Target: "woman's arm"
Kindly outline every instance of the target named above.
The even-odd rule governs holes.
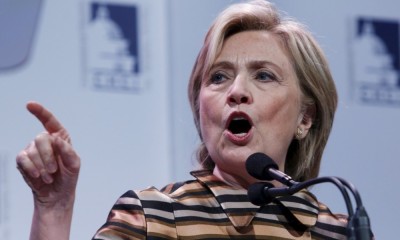
[[[68,132],[54,116],[53,114],[38,103],[31,102],[27,104],[27,108],[42,124],[46,131],[37,135],[35,139],[24,149],[19,153],[16,159],[17,167],[21,173],[25,181],[32,191],[34,200],[34,212],[32,222],[30,240],[48,240],[52,239],[63,240],[69,239],[75,197],[75,193],[80,167],[80,159],[73,148],[70,139]]]

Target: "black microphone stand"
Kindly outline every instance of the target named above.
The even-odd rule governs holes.
[[[347,187],[352,193],[354,197],[356,204],[356,210],[353,216],[349,218],[348,228],[349,234],[348,232],[349,239],[362,240],[368,240],[372,239],[372,235],[371,231],[369,218],[365,208],[362,203],[361,197],[358,191],[354,185],[346,180],[338,177],[335,177],[341,181],[343,185]]]
[[[249,156],[246,162],[246,169],[250,175],[257,179],[264,180],[277,180],[288,187],[281,187],[275,188],[270,182],[260,182],[250,185],[248,191],[248,195],[250,200],[253,204],[260,205],[271,202],[275,197],[280,196],[291,195],[301,190],[320,183],[330,182],[336,185],[344,198],[348,213],[348,218],[347,237],[351,240],[370,240],[372,237],[368,215],[362,203],[360,195],[354,185],[344,179],[337,177],[321,177],[312,179],[302,182],[296,182],[288,175],[280,171],[278,165],[267,155],[261,152],[257,152]],[[347,191],[348,190],[352,193],[357,206],[355,213]]]
[[[269,200],[279,196],[291,195],[301,190],[320,183],[324,183],[328,182],[332,183],[337,186],[345,200],[346,206],[348,213],[348,220],[347,235],[349,240],[368,240],[372,239],[369,220],[368,215],[362,203],[360,195],[354,185],[347,181],[341,178],[335,177],[320,177],[301,182],[292,182],[289,187],[271,187],[271,183],[264,183],[264,186],[262,187],[263,195],[262,199],[267,199]],[[346,188],[350,190],[354,197],[357,206],[355,213],[352,204]],[[250,186],[249,191],[251,190],[253,195],[255,191],[254,187],[260,188],[260,183],[256,183],[255,187]],[[280,179],[275,179],[287,185],[287,181]]]

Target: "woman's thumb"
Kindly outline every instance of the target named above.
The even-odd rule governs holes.
[[[70,143],[58,136],[56,136],[54,140],[54,145],[56,152],[57,156],[58,155],[67,171],[68,171],[73,174],[77,174],[79,173],[80,165],[80,159]]]

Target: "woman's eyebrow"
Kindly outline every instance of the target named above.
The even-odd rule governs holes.
[[[252,60],[254,61],[250,61],[245,65],[249,68],[253,68],[251,69],[257,68],[261,68],[267,66],[274,66],[272,67],[280,69],[281,67],[277,64],[273,62],[265,60]]]
[[[215,62],[211,67],[211,69],[218,68],[233,68],[234,66],[235,65],[231,62],[227,61],[222,61],[218,62]]]

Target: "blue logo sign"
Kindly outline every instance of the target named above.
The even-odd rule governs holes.
[[[400,68],[399,49],[400,45],[399,38],[399,22],[379,19],[367,18],[358,18],[356,22],[356,28],[352,45],[353,52],[352,53],[353,60],[351,68],[354,85],[354,93],[358,101],[368,104],[400,105]]]
[[[85,27],[85,76],[86,84],[97,90],[133,92],[137,92],[143,87],[142,66],[140,48],[139,28],[138,19],[138,9],[136,5],[131,5],[100,2],[92,2],[90,5],[87,20]]]

